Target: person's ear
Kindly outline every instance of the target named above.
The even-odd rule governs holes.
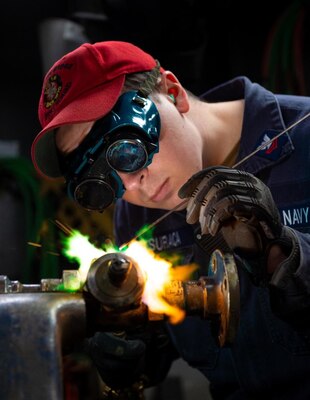
[[[168,71],[164,71],[161,77],[161,85],[163,93],[168,95],[173,102],[177,108],[180,113],[186,113],[189,109],[189,102],[188,95],[186,91],[181,84],[177,78],[172,72]]]

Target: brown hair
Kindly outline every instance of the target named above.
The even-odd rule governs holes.
[[[144,72],[129,74],[126,77],[123,89],[123,92],[125,92],[133,90],[139,90],[139,89],[147,79],[149,74],[149,71],[145,72]],[[160,90],[161,77],[159,75],[158,80],[153,89],[155,92],[159,92]]]
[[[146,97],[154,92],[159,92],[160,90],[161,77],[160,70],[160,64],[156,59],[156,67],[149,71],[131,74],[127,75],[123,89],[123,92],[134,90],[138,90],[142,95]]]
[[[146,81],[147,83],[150,79],[150,75],[154,76],[153,72],[154,70],[150,71],[143,72],[130,74],[126,75],[126,77],[122,93],[129,91],[136,90],[141,90],[141,89],[145,84]],[[159,73],[156,78],[156,82],[152,84],[152,89],[148,94],[154,93],[152,94],[160,93],[161,89],[161,74]],[[194,94],[189,90],[185,89],[189,97],[193,99],[194,100],[200,100],[199,97]]]

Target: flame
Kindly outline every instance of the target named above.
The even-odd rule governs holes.
[[[64,243],[63,253],[71,260],[76,260],[79,264],[79,278],[81,282],[81,286],[85,283],[87,276],[88,271],[93,261],[94,260],[102,256],[107,253],[103,249],[99,249],[90,243],[88,236],[84,236],[79,231],[73,230],[71,235],[64,237]]]
[[[133,241],[129,243],[127,248],[121,252],[132,258],[143,272],[146,279],[144,290],[142,296],[142,300],[148,307],[150,311],[160,314],[164,314],[168,317],[170,322],[175,324],[181,322],[185,316],[185,311],[169,303],[164,299],[165,289],[170,282],[174,280],[187,280],[196,267],[192,265],[183,266],[174,268],[171,262],[160,257],[148,248],[144,240],[139,241]],[[64,244],[64,253],[68,258],[77,260],[79,264],[79,275],[82,287],[86,280],[88,271],[93,261],[106,254],[112,252],[120,252],[116,246],[110,245],[106,250],[97,248],[90,242],[88,237],[83,235],[79,232],[74,230],[70,236],[65,237]]]

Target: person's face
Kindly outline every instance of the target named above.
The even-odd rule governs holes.
[[[161,127],[159,143],[159,152],[154,155],[152,163],[145,168],[137,172],[129,174],[119,173],[126,190],[123,196],[125,200],[133,204],[150,208],[171,209],[179,204],[181,200],[177,194],[180,187],[196,172],[202,168],[202,145],[199,133],[186,115],[178,105],[178,99],[175,105],[169,99],[166,95],[158,94],[155,103],[159,111],[161,122]]]
[[[150,208],[156,208],[170,210],[179,204],[181,200],[178,196],[178,190],[192,175],[203,167],[202,158],[202,140],[199,132],[188,116],[189,102],[185,91],[181,88],[178,92],[175,105],[166,93],[161,93],[151,98],[155,103],[160,115],[161,127],[159,141],[159,152],[154,155],[152,163],[145,168],[134,173],[118,173],[125,188],[123,199],[133,204]],[[83,139],[88,133],[94,122],[88,122],[79,124],[60,127],[56,135],[56,143],[62,152],[67,153],[73,150]],[[73,138],[76,143],[71,143]]]

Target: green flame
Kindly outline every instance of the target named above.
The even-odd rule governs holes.
[[[97,247],[91,243],[88,236],[82,235],[79,231],[73,230],[72,234],[68,236],[64,236],[63,241],[63,248],[62,252],[68,259],[79,264],[79,277],[81,285],[85,283],[88,271],[92,263],[97,259],[107,253],[112,252],[117,252],[118,250],[116,246],[112,244],[106,244],[101,248]],[[76,286],[76,283],[73,284]]]

